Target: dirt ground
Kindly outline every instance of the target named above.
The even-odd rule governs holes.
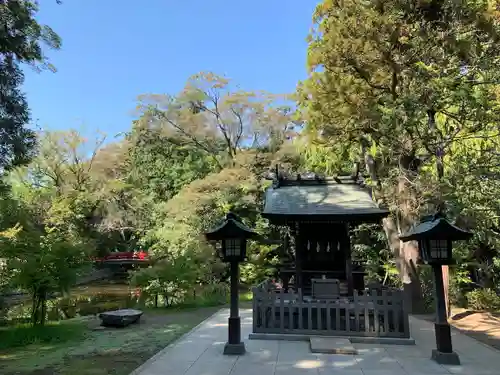
[[[451,314],[450,323],[456,328],[463,333],[478,340],[499,350],[500,350],[500,312],[495,313],[489,312],[484,312],[461,309],[453,309]]]
[[[0,374],[5,375],[127,375],[153,355],[186,332],[217,311],[220,307],[202,308],[174,311],[168,311],[161,309],[157,311],[146,311],[142,317],[140,323],[119,329],[101,328],[98,317],[92,317],[81,323],[87,325],[88,331],[83,340],[56,345],[32,345],[0,353]]]
[[[496,349],[500,351],[500,312],[494,312],[476,311],[459,308],[453,308],[451,314],[449,321],[451,325],[462,333]],[[429,315],[417,315],[418,317],[429,321],[434,322],[434,314]]]

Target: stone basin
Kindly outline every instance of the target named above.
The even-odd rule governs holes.
[[[99,318],[101,319],[101,325],[108,327],[125,327],[131,324],[138,322],[143,313],[142,311],[133,309],[120,309],[99,314]]]

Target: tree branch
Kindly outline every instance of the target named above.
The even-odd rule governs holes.
[[[160,117],[172,126],[189,139],[197,146],[201,149],[209,154],[216,163],[219,168],[222,169],[222,166],[214,153],[214,151],[209,148],[196,139],[196,137],[192,135],[187,132],[180,126],[173,121],[168,118],[161,110],[154,109],[154,114],[159,117]]]

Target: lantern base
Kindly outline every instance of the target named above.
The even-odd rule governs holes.
[[[436,349],[433,349],[432,352],[431,358],[435,361],[440,364],[447,365],[461,365],[460,360],[458,355],[456,352],[446,353],[441,352]]]
[[[224,347],[223,355],[241,355],[245,354],[246,351],[245,344],[242,342],[236,344],[232,344],[228,342],[227,342]]]

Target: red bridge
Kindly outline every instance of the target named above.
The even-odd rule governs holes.
[[[94,262],[104,264],[138,264],[142,263],[144,264],[149,263],[149,257],[147,252],[140,250],[142,251],[136,252],[132,251],[124,252],[113,252],[101,258],[94,258]]]

